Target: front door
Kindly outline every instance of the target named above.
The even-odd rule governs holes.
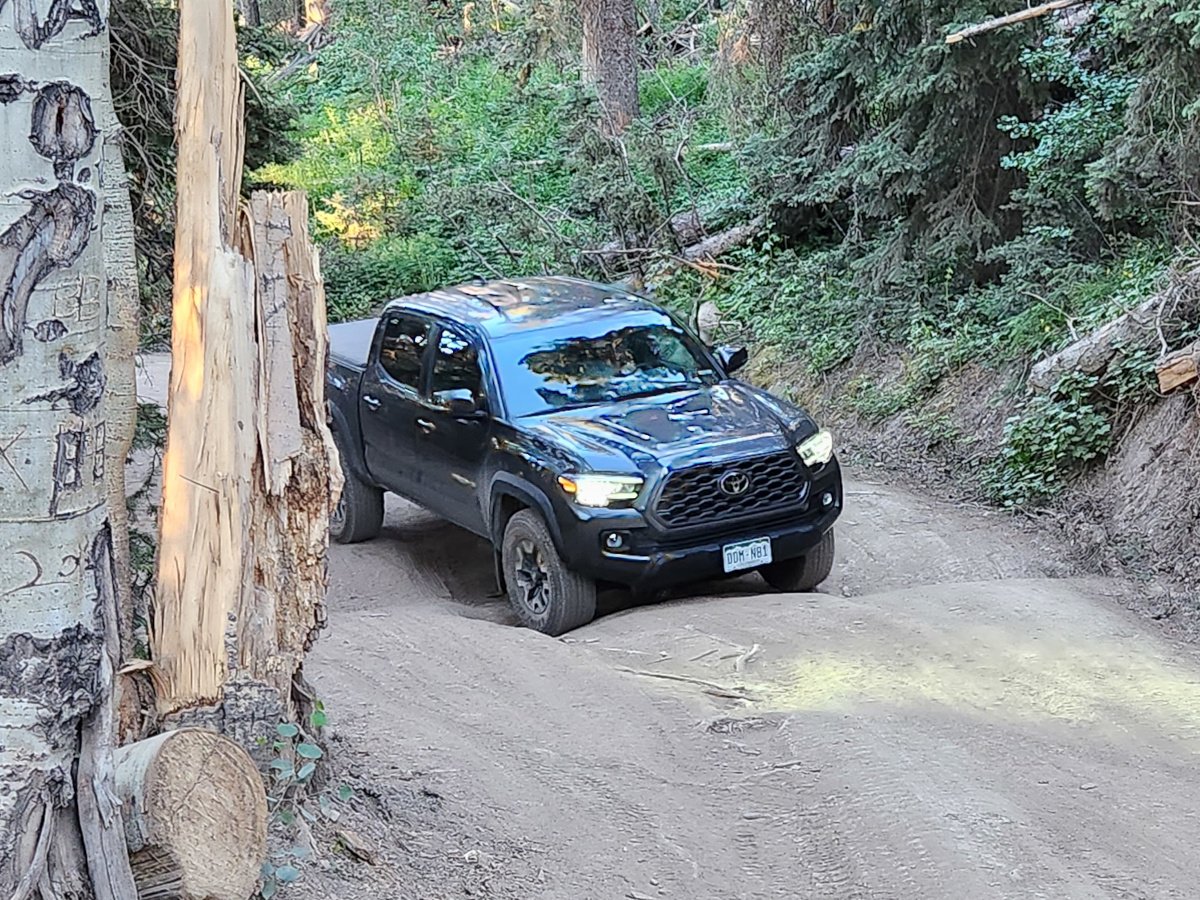
[[[390,490],[412,499],[418,499],[422,468],[416,461],[416,420],[422,408],[422,381],[426,366],[432,323],[428,318],[405,312],[396,312],[388,315],[382,328],[378,347],[364,376],[360,400],[360,418],[367,469],[378,482]]]
[[[477,346],[469,335],[449,325],[440,328],[436,335],[430,379],[423,406],[415,421],[417,449],[427,466],[427,479],[421,490],[429,494],[427,502],[459,525],[480,534],[486,533],[478,483],[482,473],[490,435],[489,401],[479,360]]]

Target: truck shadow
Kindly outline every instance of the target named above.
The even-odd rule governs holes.
[[[414,598],[439,605],[452,604],[455,612],[466,617],[514,626],[518,624],[505,597],[498,593],[493,574],[492,548],[488,542],[399,498],[388,497],[385,525],[378,542],[388,544],[392,564],[404,570],[404,578],[418,595]],[[763,593],[766,587],[759,576],[749,575],[730,579],[702,582],[673,589],[656,596],[638,597],[625,588],[606,586],[598,594],[597,617],[666,601],[677,601],[700,597],[745,597]]]

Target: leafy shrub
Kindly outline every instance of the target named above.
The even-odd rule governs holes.
[[[467,277],[461,269],[457,250],[443,239],[426,233],[407,237],[390,237],[381,239],[362,250],[350,250],[335,244],[326,246],[321,257],[330,321],[340,321],[365,316],[388,300],[409,294],[430,290]]]
[[[1043,501],[1056,495],[1072,475],[1108,450],[1112,428],[1109,419],[1094,397],[1101,381],[1096,377],[1073,373],[1064,377],[1049,394],[1036,396],[1006,423],[1003,443],[999,456],[985,476],[984,487],[994,499],[1009,507],[1022,506]]]

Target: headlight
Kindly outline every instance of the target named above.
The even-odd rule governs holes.
[[[608,507],[617,502],[635,500],[644,481],[640,476],[633,476],[602,474],[569,474],[558,477],[558,482],[561,488],[572,497],[578,505],[590,507]]]
[[[796,446],[796,451],[806,466],[813,467],[818,467],[827,463],[833,455],[834,443],[832,434],[827,430],[822,429]]]

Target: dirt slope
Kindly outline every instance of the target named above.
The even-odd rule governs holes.
[[[615,612],[559,641],[512,627],[504,605],[489,597],[488,554],[482,543],[401,503],[393,503],[382,539],[332,553],[331,628],[312,656],[311,675],[339,722],[341,746],[359,753],[346,775],[362,785],[353,822],[381,850],[386,864],[371,869],[332,858],[304,878],[303,897],[739,898],[1193,897],[1200,864],[1190,845],[1200,813],[1200,667],[1119,607],[1115,583],[1069,578],[1059,551],[993,514],[955,508],[875,483],[851,481],[838,572],[825,593],[811,596],[763,595],[755,577],[706,588],[708,595]],[[646,673],[675,675],[708,683],[655,678]]]

